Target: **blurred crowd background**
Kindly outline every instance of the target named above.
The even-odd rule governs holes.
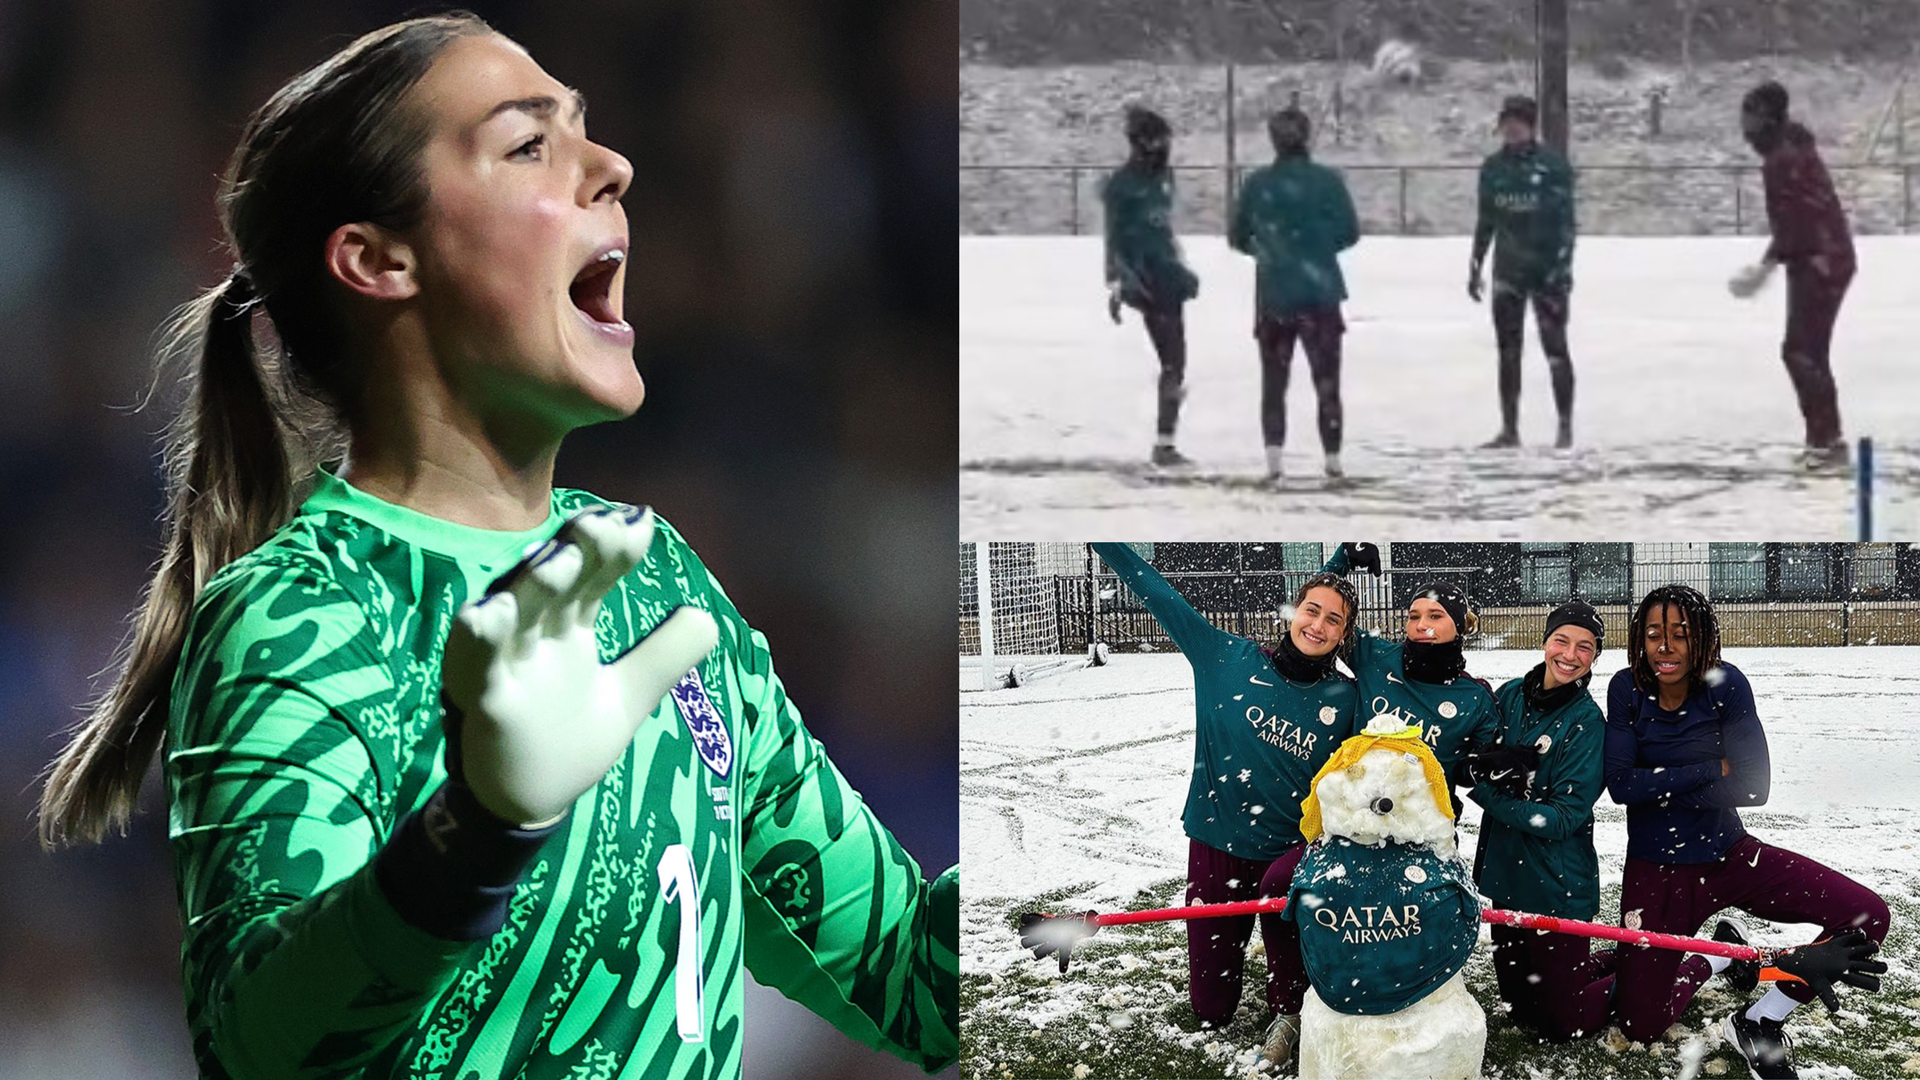
[[[686,535],[770,642],[789,691],[838,764],[931,875],[957,860],[952,571],[956,311],[954,5],[946,0],[587,0],[566,4],[506,0],[464,4],[525,45],[552,74],[591,97],[591,135],[634,162],[627,307],[649,396],[634,420],[576,433],[561,456],[559,482],[659,507]],[[149,377],[152,336],[169,311],[226,272],[212,198],[246,115],[287,78],[373,27],[444,6],[352,0],[277,3],[258,0],[0,0],[0,599],[0,1077],[165,1079],[192,1075],[178,980],[179,928],[157,781],[130,837],[96,849],[43,854],[32,839],[36,776],[100,680],[159,547],[158,410],[132,412]],[[852,1044],[768,990],[748,1000],[746,1071],[753,1076],[912,1076],[918,1071]]]

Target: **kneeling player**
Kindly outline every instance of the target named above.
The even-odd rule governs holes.
[[[1820,925],[1822,939],[1857,930],[1877,944],[1889,928],[1889,906],[1869,888],[1803,855],[1762,842],[1745,831],[1736,807],[1765,805],[1770,790],[1770,756],[1750,685],[1740,670],[1721,660],[1715,613],[1707,599],[1691,587],[1672,585],[1655,589],[1640,603],[1629,629],[1627,667],[1616,673],[1609,687],[1605,743],[1606,784],[1615,801],[1627,807],[1628,840],[1620,905],[1625,926],[1646,931],[1688,934],[1729,906],[1772,920]],[[1662,949],[1626,949],[1617,960],[1617,1006],[1621,1028],[1628,1038],[1650,1043],[1665,1032],[1712,973],[1724,973],[1738,990],[1753,991],[1760,973],[1756,963],[1682,954]],[[1755,1078],[1795,1077],[1783,1020],[1817,992],[1807,982],[1778,984],[1724,1020],[1728,1041],[1745,1056]],[[1745,940],[1733,923],[1721,921],[1714,938],[1737,942]],[[1875,990],[1878,978],[1854,974],[1840,980]]]
[[[1098,542],[1093,549],[1138,596],[1193,667],[1196,717],[1194,764],[1183,822],[1189,840],[1187,904],[1220,903],[1284,895],[1306,844],[1299,830],[1303,799],[1310,793],[1312,778],[1354,729],[1359,704],[1354,685],[1335,666],[1338,650],[1351,636],[1359,599],[1351,583],[1333,574],[1309,577],[1294,596],[1286,632],[1269,645],[1225,632],[1212,624],[1128,545]],[[1221,1028],[1231,1022],[1240,1002],[1246,944],[1256,924],[1252,915],[1188,921],[1190,1003],[1199,1022]],[[1265,914],[1259,918],[1269,966],[1267,995],[1272,1017],[1262,1054],[1278,1066],[1293,1054],[1307,981],[1295,925]]]
[[[1170,222],[1174,185],[1170,162],[1171,128],[1163,117],[1144,107],[1132,106],[1126,112],[1126,135],[1131,148],[1128,162],[1107,177],[1100,191],[1105,215],[1105,267],[1111,319],[1118,325],[1122,304],[1140,311],[1159,363],[1157,437],[1151,460],[1157,465],[1185,465],[1188,460],[1175,449],[1175,433],[1184,390],[1186,355],[1182,305],[1198,295],[1198,277],[1185,265]]]
[[[1498,907],[1581,920],[1592,920],[1599,907],[1598,862],[1593,840],[1593,808],[1603,789],[1604,717],[1587,690],[1605,629],[1599,614],[1583,601],[1568,601],[1548,615],[1543,663],[1497,690],[1500,746],[1472,758],[1467,769],[1477,782],[1468,796],[1484,810],[1474,870],[1477,887]],[[1591,953],[1589,938],[1496,925],[1492,930],[1499,995],[1512,1006],[1513,1019],[1555,1042],[1597,1032],[1604,1023],[1611,1005],[1613,950]]]
[[[1348,296],[1336,255],[1357,243],[1360,230],[1351,197],[1339,173],[1309,159],[1310,121],[1302,111],[1290,107],[1275,114],[1268,125],[1277,160],[1251,173],[1240,194],[1230,232],[1231,247],[1257,260],[1257,308],[1255,328],[1263,369],[1262,420],[1269,479],[1280,479],[1286,424],[1285,393],[1295,341],[1303,344],[1319,403],[1318,420],[1327,476],[1337,479],[1344,475],[1340,461],[1343,421],[1340,388],[1341,347],[1345,328],[1339,304]]]

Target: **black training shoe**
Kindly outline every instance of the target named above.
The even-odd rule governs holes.
[[[1758,1080],[1796,1080],[1798,1074],[1793,1067],[1791,1042],[1780,1021],[1766,1020],[1755,1021],[1746,1018],[1746,1006],[1742,1006],[1726,1018],[1724,1028],[1728,1041],[1746,1060],[1751,1076]]]
[[[1516,448],[1521,445],[1517,432],[1512,430],[1503,430],[1496,437],[1481,445],[1481,449],[1507,449]]]
[[[1570,421],[1562,421],[1558,429],[1555,445],[1555,449],[1570,449],[1573,444],[1572,426]]]
[[[1759,967],[1758,961],[1731,960],[1728,967],[1720,974],[1735,988],[1743,993],[1750,993],[1757,987]],[[1749,942],[1739,923],[1723,919],[1717,923],[1712,936],[1713,941],[1747,946]]]
[[[1192,461],[1172,446],[1164,445],[1157,445],[1153,450],[1151,457],[1151,462],[1155,467],[1169,468],[1186,467],[1192,465]]]

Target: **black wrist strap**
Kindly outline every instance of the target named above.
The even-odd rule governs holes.
[[[521,829],[486,810],[463,783],[449,781],[431,795],[423,806],[406,817],[385,846],[375,855],[374,878],[391,904],[405,921],[443,940],[471,941],[489,937],[503,925],[515,888],[548,839],[565,824],[565,818],[543,828]]]

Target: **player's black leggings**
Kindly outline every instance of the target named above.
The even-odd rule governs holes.
[[[1517,431],[1521,382],[1521,367],[1525,311],[1529,297],[1532,301],[1541,348],[1547,359],[1557,411],[1562,422],[1570,422],[1573,407],[1574,375],[1567,344],[1566,329],[1569,313],[1569,295],[1565,290],[1529,292],[1515,289],[1495,281],[1491,305],[1499,357],[1499,387],[1504,431]]]
[[[1161,367],[1158,385],[1158,406],[1157,433],[1165,439],[1175,434],[1182,399],[1186,352],[1182,306],[1177,304],[1166,307],[1146,307],[1141,309],[1141,314]]]
[[[1318,399],[1318,428],[1323,449],[1328,453],[1338,453],[1342,445],[1343,411],[1340,395],[1340,372],[1345,325],[1338,305],[1301,312],[1285,318],[1261,316],[1255,324],[1263,371],[1261,418],[1265,445],[1276,447],[1284,445],[1286,430],[1286,390],[1296,340],[1304,348]]]

